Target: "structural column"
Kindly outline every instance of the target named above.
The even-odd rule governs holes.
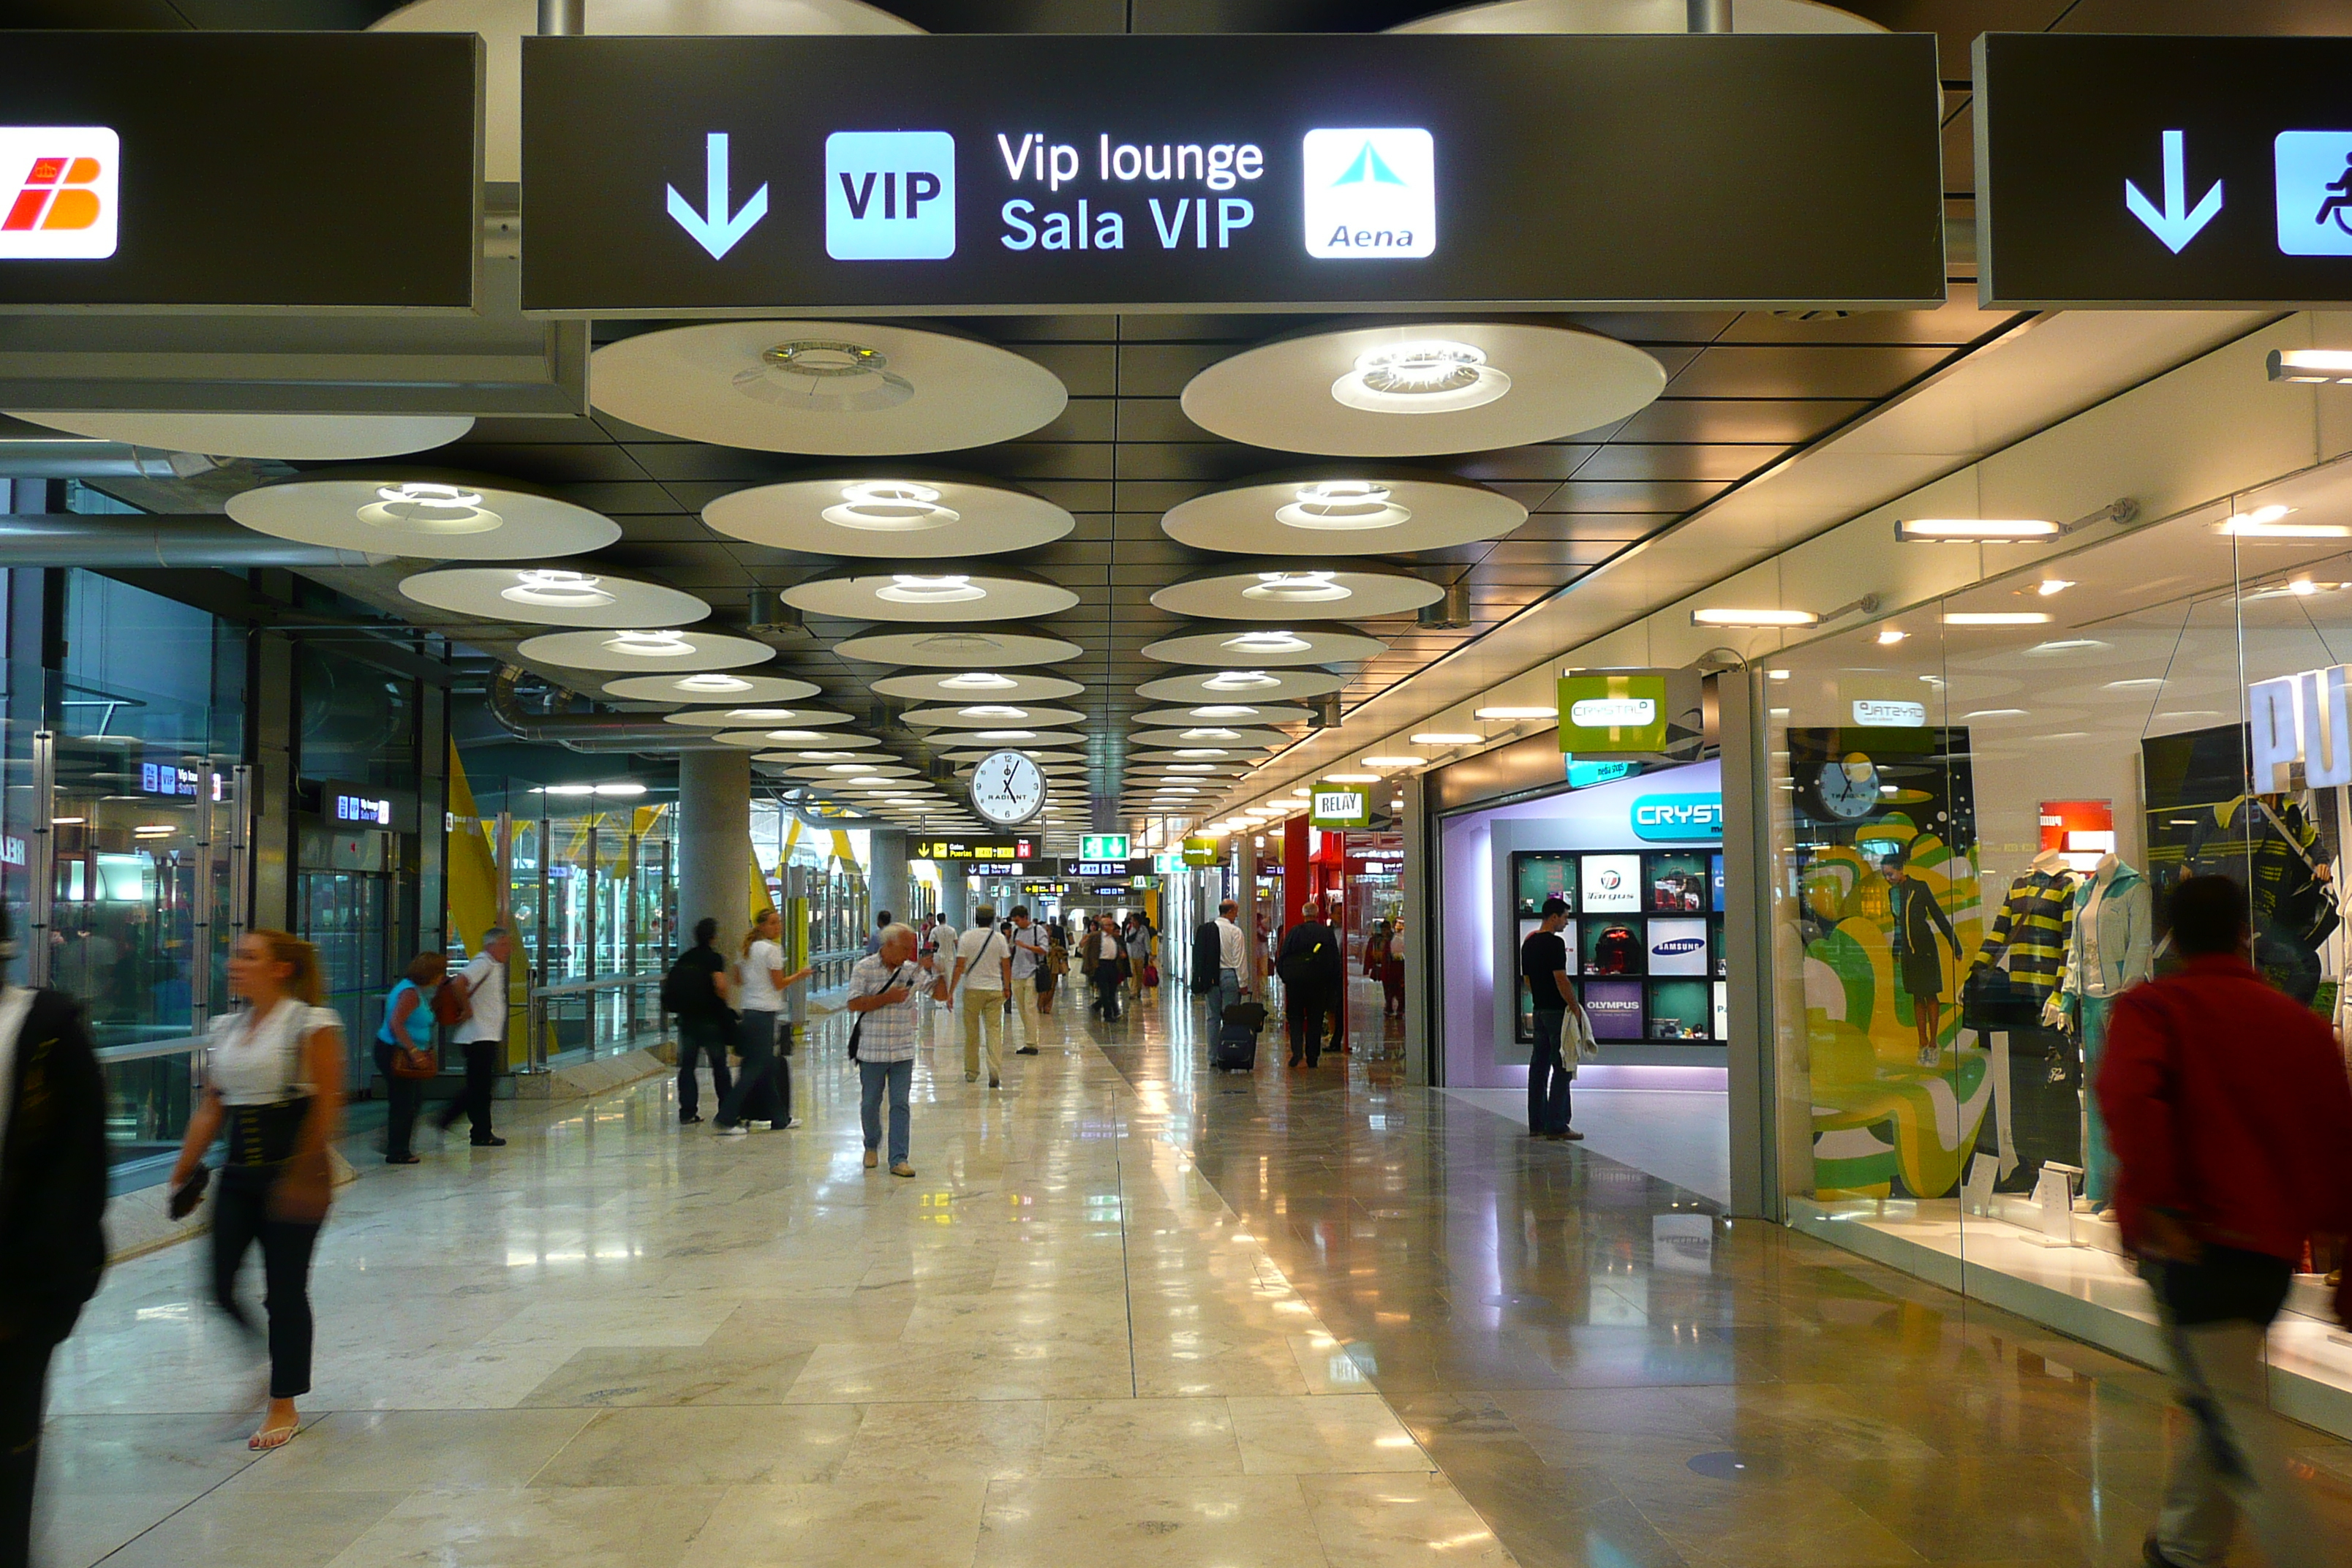
[[[908,923],[911,909],[907,855],[907,835],[904,830],[877,828],[870,832],[868,879],[871,912],[877,920],[887,910],[898,922]]]
[[[941,885],[941,914],[950,924],[961,931],[970,921],[970,866],[961,861],[937,861]]]
[[[748,925],[751,847],[749,827],[751,760],[747,752],[688,752],[678,757],[677,946],[691,945],[694,924],[707,916],[719,920],[722,949],[731,943]]]
[[[1249,829],[1235,831],[1235,889],[1234,896],[1240,905],[1237,922],[1244,935],[1245,971],[1242,977],[1244,985],[1254,991],[1260,985],[1260,944],[1256,934],[1257,890],[1257,864],[1255,837]]]

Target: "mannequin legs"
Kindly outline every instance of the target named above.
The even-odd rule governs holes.
[[[2113,1005],[2113,998],[2084,996],[2078,998],[2084,1071],[2083,1098],[2084,1108],[2084,1194],[2095,1208],[2104,1209],[2112,1200],[2116,1167],[2095,1089]]]

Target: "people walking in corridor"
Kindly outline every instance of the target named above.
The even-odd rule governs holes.
[[[714,1121],[714,1131],[725,1136],[746,1133],[745,1113],[763,1110],[760,1097],[772,1097],[773,1115],[767,1119],[772,1131],[798,1125],[793,1116],[790,1061],[780,1037],[784,989],[806,980],[814,973],[811,966],[785,973],[781,914],[772,908],[761,912],[743,939],[734,989],[740,1010],[736,1043],[742,1065],[734,1085],[722,1095]]]
[[[728,1044],[734,1026],[728,963],[715,946],[719,921],[706,916],[693,926],[694,944],[677,955],[662,984],[662,1005],[677,1017],[678,1034],[677,1093],[680,1125],[699,1124],[698,1062],[706,1058],[709,1062],[715,1093],[722,1104],[733,1088],[728,1060]]]
[[[257,1450],[280,1447],[295,1434],[299,1422],[294,1401],[310,1389],[313,1321],[308,1289],[311,1257],[331,1197],[330,1147],[340,1128],[345,1047],[339,1016],[320,1004],[324,988],[315,948],[283,931],[254,930],[238,938],[226,963],[229,993],[249,1005],[215,1019],[206,1050],[205,1091],[190,1121],[170,1184],[176,1194],[194,1182],[205,1154],[226,1126],[228,1150],[220,1173],[212,1224],[212,1285],[216,1304],[249,1334],[257,1331],[236,1289],[245,1254],[257,1244],[263,1259],[268,1371],[267,1413],[248,1446]]]
[[[967,1083],[977,1081],[984,1047],[989,1088],[1000,1088],[1005,1005],[1013,944],[997,924],[994,906],[982,903],[974,910],[975,925],[957,937],[953,970],[950,981],[950,1001],[961,1007],[964,1074]]]
[[[401,1072],[404,1056],[427,1068],[434,1052],[436,1021],[430,999],[446,978],[448,962],[445,953],[429,952],[417,953],[408,964],[405,974],[386,997],[385,1018],[373,1045],[374,1064],[386,1087],[387,1114],[383,1160],[390,1164],[415,1164],[420,1163],[412,1147],[414,1128],[421,1105],[425,1079]]]
[[[1064,980],[1070,972],[1070,957],[1066,935],[1059,921],[1045,924],[1046,948],[1045,958],[1037,972],[1037,1002],[1041,1017],[1051,1013]]]
[[[1106,912],[1081,942],[1081,961],[1096,990],[1095,1009],[1104,1023],[1118,1021],[1122,970],[1126,963],[1126,950],[1113,916]]]
[[[1221,901],[1215,920],[1203,927],[1196,964],[1205,965],[1209,971],[1207,993],[1213,1029],[1223,1017],[1223,1009],[1239,1002],[1248,988],[1247,941],[1237,922],[1239,905],[1235,900]]]
[[[1566,901],[1557,897],[1547,899],[1540,909],[1540,925],[1521,942],[1517,971],[1529,994],[1534,1037],[1527,1082],[1529,1137],[1580,1142],[1584,1136],[1570,1127],[1572,1082],[1581,1038],[1590,1031],[1570,977],[1567,946],[1561,934],[1570,910]],[[1570,1034],[1570,1020],[1576,1020],[1575,1033]]]
[[[0,1273],[0,1568],[26,1568],[48,1364],[99,1284],[108,1254],[103,1225],[109,1178],[106,1088],[76,999],[60,991],[0,987],[0,1256],[7,1265]],[[14,952],[6,918],[0,910],[0,950]]]
[[[2245,890],[2226,876],[2186,877],[2170,898],[2170,940],[2182,971],[2126,990],[2116,999],[2095,1088],[2119,1168],[2115,1207],[2124,1239],[2157,1297],[2178,1402],[2189,1417],[2169,1467],[2159,1516],[2143,1553],[2152,1568],[2210,1568],[2227,1557],[2238,1514],[2243,1511],[2271,1568],[2311,1568],[2342,1562],[2344,1542],[2320,1527],[2291,1471],[2285,1435],[2271,1411],[2264,1342],[2310,1237],[2352,1231],[2352,1086],[2328,1025],[2261,979],[2250,962],[2251,924]],[[2333,1309],[2352,1325],[2352,1286],[2338,1283]]]
[[[1154,1000],[1158,981],[1153,953],[1155,932],[1148,918],[1139,913],[1130,917],[1125,937],[1134,995],[1139,1003]]]
[[[1046,951],[1044,931],[1033,921],[1027,906],[1015,906],[1012,911],[1012,956],[1010,969],[1013,999],[1023,1034],[1016,1054],[1037,1056],[1041,1026],[1040,1006],[1041,979],[1047,983],[1046,994],[1050,994],[1050,972],[1045,969]]]
[[[861,1122],[866,1169],[875,1168],[883,1142],[882,1104],[886,1093],[888,1100],[888,1151],[892,1174],[909,1178],[916,1173],[910,1163],[910,1105],[913,1068],[919,1042],[918,993],[924,975],[918,960],[918,935],[911,928],[896,924],[886,931],[879,952],[861,958],[852,969],[845,1007],[856,1016],[849,1048],[861,1075]]]
[[[508,965],[514,945],[507,929],[494,926],[486,930],[480,951],[457,977],[468,1011],[452,1036],[466,1059],[466,1079],[462,1097],[452,1100],[438,1119],[438,1128],[445,1135],[461,1117],[470,1120],[472,1144],[477,1147],[502,1147],[506,1141],[495,1134],[492,1124],[492,1103],[496,1079],[507,1066],[508,998]]]
[[[1321,1055],[1324,1026],[1334,1006],[1345,977],[1344,960],[1336,936],[1321,904],[1302,905],[1299,921],[1286,933],[1275,964],[1285,986],[1284,1005],[1289,1040],[1289,1067],[1317,1068]]]

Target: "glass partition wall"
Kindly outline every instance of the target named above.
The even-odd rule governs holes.
[[[2335,895],[2352,825],[2352,759],[2281,760],[2298,732],[2346,751],[2342,664],[2352,659],[2352,473],[2329,468],[2072,551],[1970,544],[1910,547],[2014,552],[2034,562],[1946,599],[1788,649],[1769,660],[1769,903],[1780,1166],[1791,1224],[2139,1359],[2158,1357],[2154,1309],[2108,1217],[2116,1171],[2090,1082],[2096,1077],[2115,996],[2168,965],[2164,900],[2181,876],[2220,871],[2249,886],[2257,926],[2256,963],[2274,984],[2341,1027],[2347,942]],[[2279,1407],[2336,1431],[2352,1430],[2352,1347],[2329,1337],[2323,1280],[2341,1258],[2308,1257],[2273,1343]],[[2333,691],[2333,722],[2314,727]]]

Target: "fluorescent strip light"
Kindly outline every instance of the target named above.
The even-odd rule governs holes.
[[[1553,706],[1499,706],[1480,708],[1474,711],[1474,717],[1480,720],[1507,721],[1557,718],[1558,712]]]
[[[2230,517],[2215,527],[2215,531],[2227,536],[2292,538],[2333,538],[2352,536],[2352,527],[2339,524],[2286,523],[2281,521],[2296,510],[2281,504],[2272,503]]]
[[[1896,538],[1906,542],[2017,542],[2057,538],[2063,531],[2063,525],[2053,521],[2032,519],[1999,520],[1923,519],[1896,521]]]
[[[1947,614],[1941,618],[1946,626],[1987,627],[2036,626],[2049,623],[2053,616],[2044,612],[1955,612]]]
[[[1819,624],[1821,616],[1811,611],[1781,609],[1709,607],[1691,611],[1691,623],[1698,626],[1746,628],[1770,628],[1810,627]]]
[[[1362,765],[1371,768],[1394,768],[1420,766],[1426,759],[1417,755],[1380,755],[1361,758]]]
[[[1323,775],[1323,782],[1338,784],[1365,784],[1380,782],[1381,775],[1369,773],[1336,773]]]
[[[1415,733],[1410,737],[1410,742],[1417,745],[1453,746],[1479,743],[1486,739],[1482,734],[1435,731]]]
[[[2273,351],[2267,355],[2267,374],[2270,381],[2309,384],[2352,383],[2352,350],[2306,349]]]

